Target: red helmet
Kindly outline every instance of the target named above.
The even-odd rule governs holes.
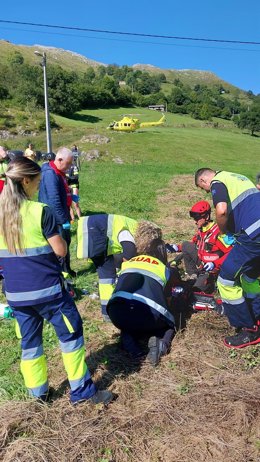
[[[210,214],[211,212],[211,208],[210,204],[206,201],[199,201],[193,205],[190,211],[190,217],[195,218],[203,218]]]

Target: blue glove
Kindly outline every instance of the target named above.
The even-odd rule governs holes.
[[[70,230],[71,228],[71,226],[69,222],[64,222],[66,223],[62,224],[62,228],[65,230]]]
[[[180,251],[179,250],[179,249],[178,245],[174,244],[166,244],[166,250],[168,253],[172,253]]]
[[[227,245],[232,245],[236,242],[235,239],[234,235],[230,233],[228,233],[223,235],[222,236],[223,242]]]
[[[215,264],[213,262],[209,262],[205,264],[204,265],[203,269],[208,272],[208,271],[212,271],[215,267]]]
[[[74,203],[78,203],[80,198],[78,195],[74,194],[72,194],[71,198],[72,196],[72,200]]]

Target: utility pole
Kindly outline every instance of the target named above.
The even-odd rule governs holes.
[[[46,52],[41,53],[38,51],[34,51],[35,55],[42,57],[42,62],[41,64],[43,69],[44,85],[44,94],[45,110],[46,130],[47,150],[48,154],[52,152],[52,143],[51,137],[50,118],[49,112],[48,93],[47,69],[46,71],[47,64]]]

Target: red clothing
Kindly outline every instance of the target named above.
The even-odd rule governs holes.
[[[0,180],[0,194],[2,192],[5,182],[4,180]]]
[[[220,231],[218,226],[214,221],[210,221],[207,225],[199,229],[197,233],[191,241],[195,243],[198,250],[198,256],[200,260],[204,263],[212,262],[215,264],[215,268],[219,269],[232,247],[232,246],[226,246],[220,237]]]
[[[50,167],[54,170],[56,174],[62,177],[67,196],[67,204],[68,208],[70,208],[72,204],[72,198],[70,189],[68,185],[65,173],[64,173],[59,170],[58,169],[55,164],[54,161],[50,161],[49,163]]]

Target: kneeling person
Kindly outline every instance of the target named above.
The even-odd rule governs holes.
[[[169,310],[165,293],[167,283],[170,279],[170,269],[166,267],[167,261],[166,251],[164,241],[158,238],[151,241],[147,248],[145,253],[132,258],[128,261],[122,264],[122,269],[114,292],[108,303],[107,308],[108,314],[112,322],[117,328],[121,330],[121,339],[122,347],[133,357],[142,357],[144,354],[137,342],[137,338],[148,336],[150,337],[148,344],[149,352],[147,357],[153,366],[157,365],[161,356],[168,353],[175,333],[174,318],[172,314]]]

